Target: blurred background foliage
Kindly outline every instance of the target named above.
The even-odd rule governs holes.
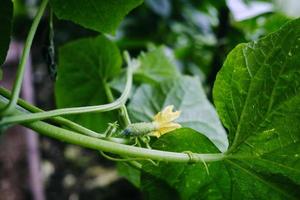
[[[157,51],[163,51],[182,73],[199,77],[208,95],[211,100],[211,91],[216,75],[229,51],[233,49],[237,44],[257,39],[280,28],[287,20],[299,17],[300,0],[267,0],[261,1],[245,0],[146,0],[143,4],[131,12],[122,23],[115,35],[109,36],[118,46],[122,50],[128,50],[132,56],[137,57],[141,51],[147,52],[159,47]],[[120,178],[116,171],[114,164],[99,156],[97,152],[93,152],[45,138],[41,138],[40,148],[42,153],[42,167],[45,180],[46,195],[48,199],[141,199],[141,195],[136,188],[124,179]],[[53,89],[54,80],[45,63],[45,50],[48,44],[49,21],[49,12],[44,18],[40,26],[33,46],[32,55],[34,65],[34,82],[37,93],[36,101],[38,106],[47,109],[55,108]],[[24,41],[39,1],[33,0],[14,0],[14,23],[13,38],[18,41]],[[55,33],[55,44],[56,48],[67,42],[80,38],[90,36],[97,36],[96,32],[85,29],[68,21],[59,20],[55,19],[54,23]],[[120,84],[114,82],[113,87],[118,91],[122,91]]]

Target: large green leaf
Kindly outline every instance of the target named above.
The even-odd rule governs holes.
[[[204,163],[187,163],[183,164],[165,163],[161,162],[158,167],[147,163],[143,166],[141,181],[141,188],[146,199],[157,200],[162,199],[167,200],[210,199],[215,200],[222,199],[261,199],[296,199],[300,196],[299,185],[286,177],[276,173],[260,171],[259,166],[247,166],[253,161],[252,158],[242,158],[232,159],[228,158],[218,162],[206,163],[207,170]],[[153,144],[153,148],[168,151],[181,152],[192,151],[196,153],[218,153],[218,149],[204,136],[190,129],[179,129],[163,136]],[[285,168],[299,174],[299,166],[292,169]],[[266,164],[271,167],[280,167],[271,162]],[[295,180],[300,178],[296,175]],[[254,171],[254,168],[259,171]]]
[[[230,54],[226,60],[223,67],[219,73],[215,83],[214,92],[214,100],[224,125],[229,129],[229,138],[232,145],[231,149],[237,150],[239,145],[246,142],[252,144],[249,139],[265,136],[270,138],[270,142],[274,140],[284,145],[287,141],[294,142],[299,136],[300,127],[297,123],[300,119],[299,111],[300,91],[300,61],[299,57],[300,53],[300,19],[293,21],[277,32],[271,34],[257,42],[253,42],[237,46]],[[263,148],[268,147],[263,144]]]
[[[210,103],[205,95],[204,91],[198,79],[187,76],[183,76],[175,79],[170,79],[165,81],[154,87],[145,84],[138,88],[133,96],[128,108],[131,118],[136,122],[151,121],[154,115],[160,111],[165,107],[169,105],[174,105],[176,110],[181,110],[181,116],[177,121],[184,127],[189,127],[200,132],[205,134],[221,151],[225,151],[228,145],[226,133],[221,124],[214,108]]]
[[[300,184],[300,149],[299,145],[300,133],[300,80],[300,18],[289,23],[278,31],[256,42],[240,45],[233,50],[228,57],[222,69],[219,73],[215,83],[214,94],[215,103],[224,125],[228,128],[229,132],[230,147],[229,152],[237,157],[246,158],[238,164],[255,176],[260,173],[276,174],[285,178],[287,182]],[[273,182],[271,178],[268,180],[263,180]]]
[[[57,17],[61,19],[70,20],[87,28],[102,32],[109,33],[114,33],[120,23],[126,14],[133,9],[139,5],[144,1],[142,0],[87,0],[67,0],[63,1],[57,0],[51,0],[50,2],[53,9]]]
[[[217,77],[214,89],[214,98],[218,112],[224,124],[229,131],[230,141],[229,150],[225,153],[226,158],[218,162],[209,163],[209,176],[205,179],[197,178],[198,182],[190,183],[190,179],[195,176],[205,176],[206,171],[198,168],[200,164],[195,164],[179,173],[176,164],[163,164],[163,167],[156,167],[148,165],[144,166],[145,171],[142,175],[141,185],[149,185],[143,189],[147,195],[162,193],[167,198],[173,194],[178,194],[180,199],[283,199],[299,199],[300,193],[300,107],[300,49],[300,19],[291,22],[278,31],[258,41],[240,45],[229,54],[223,67]],[[171,151],[191,151],[204,153],[208,152],[212,153],[216,151],[205,151],[209,142],[202,142],[195,147],[191,143],[197,140],[195,132],[177,130],[160,138],[153,146],[158,149],[165,149]],[[156,196],[150,196],[151,199],[157,199]],[[171,176],[162,174],[168,172]],[[193,186],[193,192],[188,191]],[[201,183],[206,186],[204,190]],[[154,184],[161,187],[157,189]],[[191,144],[189,148],[186,142]],[[191,137],[195,139],[185,139]],[[211,178],[215,179],[210,182]]]
[[[8,49],[10,41],[11,30],[12,26],[13,8],[13,4],[11,0],[3,0],[1,1],[0,12],[0,22],[1,26],[0,37],[0,65],[2,65],[6,58],[6,56]],[[0,79],[2,76],[2,71],[0,68]]]
[[[104,104],[108,102],[103,85],[103,82],[108,80],[119,74],[121,67],[121,58],[120,53],[116,45],[103,36],[100,36],[95,38],[82,39],[68,44],[62,47],[59,52],[59,60],[58,73],[55,90],[57,106],[60,108],[65,107],[73,107]],[[86,114],[80,114],[69,118],[85,126],[97,131],[103,131],[107,124],[107,123],[117,119],[114,112],[111,112],[103,114],[96,113]]]

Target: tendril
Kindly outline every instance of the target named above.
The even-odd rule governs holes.
[[[154,165],[155,166],[159,166],[159,162],[156,162],[150,159],[144,158],[119,158],[113,157],[107,154],[102,151],[99,151],[102,156],[109,160],[115,161],[117,162],[121,162],[136,161],[147,161]]]

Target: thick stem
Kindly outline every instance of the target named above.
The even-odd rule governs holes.
[[[54,126],[44,122],[38,121],[34,122],[23,124],[23,125],[39,133],[59,140],[91,149],[117,154],[126,157],[142,158],[167,162],[179,162],[183,163],[192,162],[211,162],[223,160],[225,156],[221,153],[214,154],[182,153],[169,152],[167,151],[153,150],[121,144],[116,143],[86,136],[78,133]],[[8,100],[2,96],[0,96],[0,108],[4,106],[8,103]],[[18,109],[14,109],[12,114],[21,114],[23,109],[18,106]]]
[[[7,114],[5,115],[10,114],[10,113],[16,105],[20,92],[25,69],[25,67],[29,54],[33,39],[37,29],[39,23],[43,15],[43,14],[48,2],[48,0],[43,0],[40,6],[34,19],[28,35],[25,44],[23,52],[21,58],[18,68],[17,73],[12,92],[12,97],[10,100],[9,104],[6,106],[2,112],[2,115]]]
[[[51,122],[68,128],[76,132],[87,135],[92,137],[104,139],[114,142],[125,144],[128,144],[130,141],[126,139],[122,138],[113,138],[115,137],[106,138],[104,134],[100,134],[84,127],[76,123],[66,119],[62,117],[54,117],[49,119]],[[34,113],[39,112],[44,112],[42,109],[38,108],[27,102],[21,99],[19,99],[17,103],[22,107],[27,110]],[[1,95],[8,99],[12,96],[11,95],[9,91],[1,87],[0,88],[0,95]]]
[[[60,128],[53,126],[43,122],[33,122],[25,125],[41,134],[63,141],[73,144],[92,149],[107,152],[114,153],[123,156],[149,159],[168,162],[191,162],[191,156],[185,153],[179,153],[147,149],[126,145],[111,142],[90,137]],[[207,162],[218,161],[224,158],[224,154],[198,154],[194,153],[192,162]]]

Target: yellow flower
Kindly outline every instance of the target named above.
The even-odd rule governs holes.
[[[151,133],[151,135],[158,137],[166,133],[174,130],[181,127],[181,125],[177,123],[173,122],[176,119],[180,116],[180,111],[177,111],[173,112],[174,105],[170,105],[166,107],[161,111],[154,116],[153,121],[152,123],[156,126],[156,130]]]

